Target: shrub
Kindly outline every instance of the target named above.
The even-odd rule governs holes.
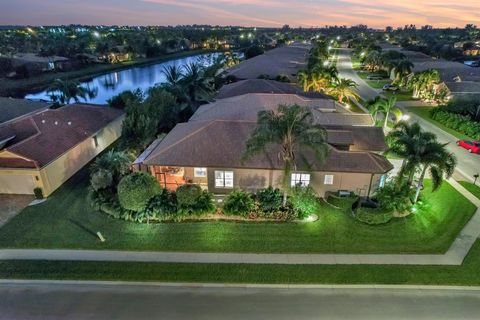
[[[358,196],[352,195],[354,196],[342,197],[341,197],[336,194],[332,193],[328,193],[327,197],[326,198],[326,202],[330,204],[339,208],[351,208],[352,204],[358,199]]]
[[[390,210],[382,208],[378,209],[360,207],[356,210],[355,215],[356,219],[364,223],[371,225],[378,225],[388,223],[393,217],[393,212]]]
[[[137,212],[144,210],[151,198],[160,193],[160,188],[155,178],[148,174],[143,172],[136,172],[124,177],[120,182],[118,186],[118,200],[123,208]]]
[[[141,212],[137,215],[137,219],[141,222],[145,220],[155,220],[159,221],[172,220],[177,220],[177,208],[178,206],[177,201],[176,194],[166,189],[162,189],[159,194],[154,196],[147,205],[146,209]]]
[[[282,206],[283,197],[281,191],[277,188],[273,188],[270,186],[266,189],[262,190],[257,193],[256,198],[257,198],[260,210],[264,212],[271,212],[279,210]]]
[[[247,216],[251,213],[255,206],[255,203],[250,193],[244,192],[240,190],[234,190],[226,197],[224,202],[223,209],[226,214],[233,215]]]
[[[40,200],[41,199],[45,198],[44,197],[42,188],[38,187],[37,187],[33,190],[35,198]]]
[[[111,172],[104,169],[99,169],[99,170],[92,173],[90,181],[91,186],[93,190],[97,191],[101,189],[105,189],[111,186],[113,181],[112,173]]]
[[[476,140],[480,140],[480,123],[473,121],[470,116],[453,113],[448,111],[444,111],[443,108],[433,108],[430,113],[430,117],[434,120],[449,128],[459,132],[468,136]]]
[[[297,213],[297,219],[304,219],[310,215],[319,212],[320,206],[317,195],[314,190],[310,187],[301,187],[299,186],[292,189],[289,200],[293,208]]]
[[[413,196],[414,190],[409,187],[406,183],[401,184],[400,185],[398,181],[392,180],[385,184],[382,188],[378,189],[375,195],[375,197],[379,203],[380,207],[388,211],[394,211],[400,213],[406,212],[411,209],[412,204],[411,199]]]
[[[176,192],[177,199],[178,205],[179,210],[187,214],[202,214],[214,210],[213,199],[213,195],[207,191],[203,191],[199,185],[195,184],[186,184],[179,187]]]

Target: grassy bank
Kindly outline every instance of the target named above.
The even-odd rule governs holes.
[[[58,78],[81,81],[86,81],[93,77],[110,72],[117,71],[129,68],[142,66],[159,63],[171,60],[200,54],[214,52],[209,50],[191,50],[193,51],[188,51],[171,54],[156,58],[140,59],[114,64],[97,64],[78,70],[66,72],[62,72],[46,73],[29,78],[23,79],[11,79],[1,78],[0,92],[0,96],[22,97],[27,93],[45,90],[54,80]]]
[[[463,139],[470,140],[471,138],[465,135],[447,127],[440,123],[434,120],[430,117],[430,111],[433,107],[409,107],[411,108],[407,108],[409,112],[413,113],[417,115],[423,119],[433,124],[438,127],[442,130],[450,134],[459,139]]]
[[[459,181],[459,183],[471,193],[480,199],[480,187],[478,183],[474,185],[473,183],[465,181]]]
[[[474,213],[475,207],[446,182],[436,193],[430,193],[430,183],[427,182],[423,195],[428,200],[429,208],[407,218],[394,220],[388,224],[380,226],[370,226],[360,223],[351,216],[348,210],[335,209],[326,204],[323,205],[317,222],[302,224],[293,223],[249,222],[244,223],[215,221],[150,224],[140,224],[113,219],[92,209],[86,201],[88,179],[84,169],[51,196],[46,202],[27,208],[0,229],[0,248],[70,248],[169,251],[224,252],[291,252],[306,253],[310,252],[325,253],[441,253],[446,251],[459,232]],[[102,244],[95,235],[98,230],[108,240]]]
[[[474,245],[461,266],[429,266],[407,265],[264,265],[242,264],[190,264],[148,263],[93,262],[41,261],[0,261],[0,278],[9,279],[46,279],[147,281],[241,283],[326,284],[397,284],[412,285],[416,284],[431,285],[462,285],[469,286],[480,285],[480,241],[477,241]]]

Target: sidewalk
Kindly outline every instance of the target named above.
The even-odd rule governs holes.
[[[59,260],[82,261],[106,261],[129,262],[185,263],[210,263],[233,264],[301,264],[334,265],[338,264],[357,265],[362,264],[403,265],[461,265],[465,257],[480,234],[480,201],[454,180],[450,178],[449,183],[479,208],[454,241],[448,251],[444,254],[296,254],[292,253],[278,254],[250,253],[212,253],[190,252],[150,252],[99,250],[38,249],[0,249],[0,260]]]

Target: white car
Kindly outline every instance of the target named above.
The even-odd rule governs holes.
[[[385,91],[398,91],[399,88],[396,86],[391,84],[388,84],[384,85],[382,89]]]

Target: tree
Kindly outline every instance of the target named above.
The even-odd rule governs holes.
[[[143,172],[136,172],[122,178],[118,186],[118,199],[121,206],[125,209],[139,212],[145,209],[148,203],[153,197],[161,192],[161,189],[158,183],[153,176]]]
[[[242,159],[245,161],[264,150],[267,145],[275,145],[280,147],[278,154],[279,158],[283,163],[284,170],[283,181],[284,196],[283,197],[283,205],[286,205],[291,170],[297,170],[296,157],[300,148],[305,148],[313,151],[317,160],[320,164],[324,162],[327,156],[328,152],[327,136],[326,131],[323,127],[314,123],[313,116],[310,110],[306,107],[295,105],[280,105],[277,111],[270,110],[258,112],[257,126],[246,144],[246,149]]]
[[[385,131],[387,127],[389,117],[390,113],[394,113],[398,121],[401,117],[401,110],[395,107],[396,101],[396,97],[391,97],[388,99],[380,99],[377,103],[378,112],[383,113],[384,117],[383,130]]]
[[[411,185],[415,173],[417,169],[421,169],[421,174],[416,187],[416,192],[414,202],[417,201],[427,170],[429,170],[432,180],[432,190],[435,191],[441,184],[445,175],[448,179],[453,174],[456,164],[456,160],[455,156],[447,151],[444,144],[439,143],[433,133],[423,131],[420,126],[416,123],[410,125],[405,122],[400,122],[395,126],[393,131],[388,134],[387,139],[389,146],[387,153],[393,153],[404,158],[400,172],[401,181],[403,181],[403,176],[407,174],[408,178],[407,184]]]
[[[376,124],[377,120],[377,117],[379,109],[379,102],[381,99],[381,97],[380,96],[376,96],[375,98],[367,102],[367,108],[370,113],[372,116]]]
[[[130,165],[132,160],[125,152],[111,150],[106,153],[96,158],[94,162],[90,166],[91,177],[92,177],[99,172],[105,171],[111,174],[112,185],[117,185],[121,178],[130,172]]]
[[[128,90],[124,91],[117,95],[110,98],[107,102],[109,105],[111,107],[124,110],[128,104],[137,102],[138,103],[143,102],[144,98],[143,92],[139,89],[132,91]]]
[[[182,86],[187,98],[187,102],[193,112],[195,112],[198,105],[203,102],[208,102],[211,98],[214,92],[213,79],[207,78],[204,75],[204,68],[200,64],[196,63],[190,63],[185,66],[185,74],[181,82]]]
[[[47,90],[47,92],[52,100],[61,104],[69,104],[72,99],[77,103],[82,99],[85,101],[89,101],[86,99],[93,99],[97,95],[98,91],[96,88],[94,89],[80,85],[80,83],[73,81],[64,81],[60,79],[56,79],[52,84]]]
[[[353,99],[358,101],[360,97],[356,90],[357,86],[358,86],[356,82],[350,79],[341,78],[336,81],[332,87],[326,90],[327,93],[337,97],[339,102],[344,102],[345,98],[349,99]]]
[[[245,57],[245,59],[249,59],[262,54],[264,53],[264,49],[257,45],[254,45],[247,48],[244,53]]]

